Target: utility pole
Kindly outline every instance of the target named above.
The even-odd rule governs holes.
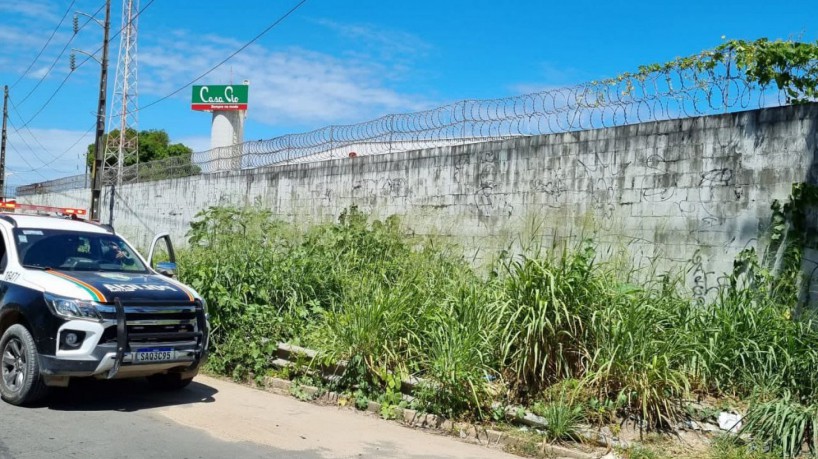
[[[108,55],[110,23],[110,0],[106,0],[106,7],[104,25],[103,52],[101,64],[100,89],[97,116],[97,126],[95,140],[94,161],[92,172],[91,221],[100,221],[100,207],[101,193],[103,182],[103,167],[104,145],[102,145],[102,140],[105,130],[105,115],[107,84],[107,77]]]
[[[110,188],[109,211],[109,218],[108,225],[113,227],[114,206],[116,189],[116,182],[112,182]]]
[[[8,103],[9,89],[7,85],[4,88],[3,114],[2,125],[2,136],[0,139],[0,200],[4,200],[6,198],[5,193],[5,166],[7,134]]]

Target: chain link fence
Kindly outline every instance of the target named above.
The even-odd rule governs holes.
[[[420,112],[389,115],[358,124],[330,126],[308,132],[249,142],[123,168],[123,183],[135,183],[230,170],[249,169],[281,164],[317,161],[353,156],[381,154],[533,135],[558,133],[723,113],[779,105],[786,102],[783,92],[775,86],[762,87],[748,80],[743,73],[737,71],[729,55],[712,68],[671,67],[563,88],[550,89],[513,97],[482,100],[465,100]],[[80,175],[18,187],[17,195],[54,192],[90,186],[90,179]]]
[[[48,181],[34,183],[17,187],[14,194],[17,196],[21,196],[45,193],[65,191],[68,190],[86,188],[90,187],[91,182],[89,176],[84,175],[76,175]]]

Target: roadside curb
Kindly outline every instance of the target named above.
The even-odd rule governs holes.
[[[514,436],[506,432],[464,422],[454,422],[438,415],[422,413],[414,409],[394,407],[393,411],[394,417],[393,421],[408,427],[429,430],[455,437],[465,441],[483,446],[501,448],[505,450],[516,449],[536,450],[538,457],[578,459],[594,459],[598,456],[561,446],[548,443],[544,440],[535,444],[528,440]],[[368,401],[366,410],[356,410],[353,403],[342,405],[338,403],[346,397],[334,392],[323,392],[317,387],[306,385],[297,385],[299,390],[313,398],[312,400],[321,403],[332,404],[339,408],[346,408],[358,411],[365,411],[379,415],[382,407],[380,403],[373,401]],[[267,376],[262,379],[262,387],[271,392],[281,395],[292,396],[294,383],[288,380]]]

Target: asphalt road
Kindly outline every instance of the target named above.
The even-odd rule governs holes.
[[[499,451],[461,442],[455,439],[411,429],[351,410],[315,405],[216,379],[200,376],[186,390],[169,393],[151,391],[143,380],[125,381],[81,381],[66,389],[55,390],[46,400],[36,406],[19,408],[0,401],[0,458],[100,457],[135,458],[420,458],[513,458]]]

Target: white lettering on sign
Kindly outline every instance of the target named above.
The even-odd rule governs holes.
[[[124,292],[147,291],[177,291],[176,289],[170,286],[166,285],[155,285],[147,284],[149,285],[139,284],[102,284],[105,288],[112,292]]]
[[[209,95],[209,90],[208,86],[202,86],[200,90],[200,101],[207,103],[239,103],[239,98],[234,96],[234,91],[232,86],[226,86],[225,91],[224,97],[219,96],[211,97]]]

